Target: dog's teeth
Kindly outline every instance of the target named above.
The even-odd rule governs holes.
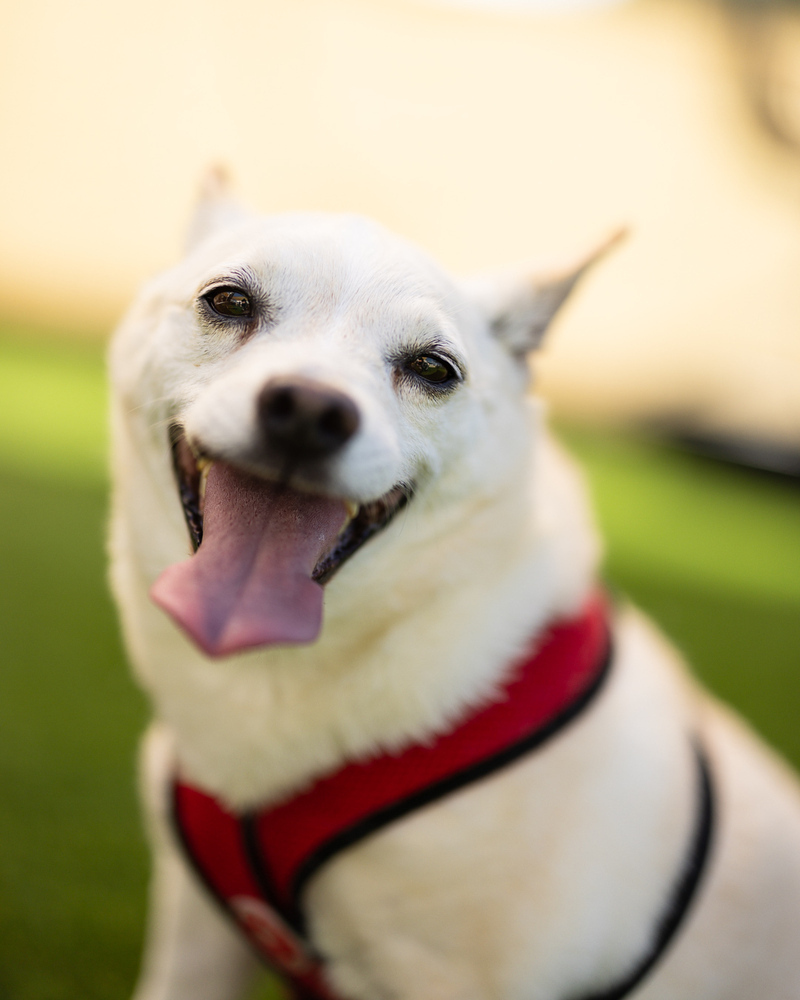
[[[200,475],[198,491],[201,511],[202,511],[207,480],[210,470],[214,463],[211,459],[203,458],[198,461],[197,465]]]
[[[348,527],[358,514],[361,508],[359,504],[351,500],[345,500],[344,503],[346,511],[346,518],[339,532],[339,538],[343,535]]]

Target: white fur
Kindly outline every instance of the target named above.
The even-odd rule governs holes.
[[[343,762],[432,735],[492,694],[513,657],[553,618],[576,612],[594,583],[598,550],[578,475],[544,432],[541,405],[526,396],[520,337],[527,321],[533,342],[582,270],[502,291],[461,289],[418,251],[361,219],[307,215],[261,219],[205,208],[195,229],[198,242],[182,263],[146,288],[116,336],[111,355],[114,489],[111,546],[113,584],[137,677],[153,699],[156,721],[144,746],[143,776],[156,860],[150,943],[136,1000],[233,1000],[251,972],[250,956],[190,877],[166,827],[163,791],[176,762],[194,781],[235,807],[251,807],[284,795]],[[641,1000],[800,998],[800,796],[794,783],[745,730],[688,681],[676,656],[636,613],[625,610],[616,626],[618,653],[610,683],[591,709],[538,753],[383,830],[333,860],[312,879],[305,896],[313,938],[326,957],[332,984],[351,1000],[567,1000],[619,978],[642,954],[683,861],[695,818],[696,776],[689,738],[698,733],[708,749],[721,799],[720,832],[707,882],[676,944],[636,994]],[[216,661],[202,656],[146,596],[163,569],[188,555],[188,540],[170,464],[166,427],[177,414],[191,436],[235,463],[254,439],[255,395],[275,375],[303,375],[348,393],[362,414],[358,432],[332,464],[328,491],[361,502],[376,498],[399,481],[415,481],[418,492],[390,526],[358,552],[327,585],[322,637],[312,646],[255,651]],[[205,322],[193,302],[208,282],[247,269],[276,310],[272,321],[245,342]],[[387,358],[393,350],[435,336],[468,372],[463,385],[441,400],[393,380]]]

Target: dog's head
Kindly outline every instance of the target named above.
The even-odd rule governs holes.
[[[182,263],[147,287],[117,336],[112,353],[112,377],[121,401],[121,433],[144,458],[134,475],[151,481],[173,535],[196,551],[189,559],[176,559],[173,540],[150,552],[151,596],[208,655],[218,656],[253,647],[312,642],[320,631],[323,586],[375,536],[393,536],[402,509],[424,506],[442,531],[450,508],[467,495],[478,504],[505,488],[524,463],[528,434],[523,417],[526,378],[525,357],[598,251],[547,278],[526,275],[459,286],[416,249],[361,218],[307,214],[264,219],[248,216],[217,193],[197,213],[190,249]],[[138,528],[142,545],[161,530],[144,519]]]

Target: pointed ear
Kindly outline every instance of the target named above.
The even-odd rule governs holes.
[[[482,276],[465,283],[466,294],[476,303],[488,322],[491,330],[513,355],[521,358],[539,346],[548,327],[558,311],[583,275],[612,248],[620,243],[628,233],[622,228],[615,231],[589,251],[560,266],[545,268],[525,268],[499,274]]]
[[[222,165],[214,165],[207,170],[201,179],[200,188],[194,211],[187,230],[184,249],[187,254],[215,232],[248,219],[248,213],[232,196],[230,178],[227,170]]]

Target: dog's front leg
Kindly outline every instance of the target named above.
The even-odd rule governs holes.
[[[153,870],[147,938],[143,966],[133,1000],[237,1000],[244,992],[260,966],[247,945],[243,942],[188,868],[177,848],[168,820],[165,790],[167,777],[171,772],[172,758],[169,737],[159,726],[153,726],[144,739],[142,749],[142,791],[153,855]]]
[[[133,1000],[237,1000],[251,981],[257,967],[255,959],[195,881],[194,876],[176,855],[167,856],[160,849],[156,857],[146,948],[141,976]]]

